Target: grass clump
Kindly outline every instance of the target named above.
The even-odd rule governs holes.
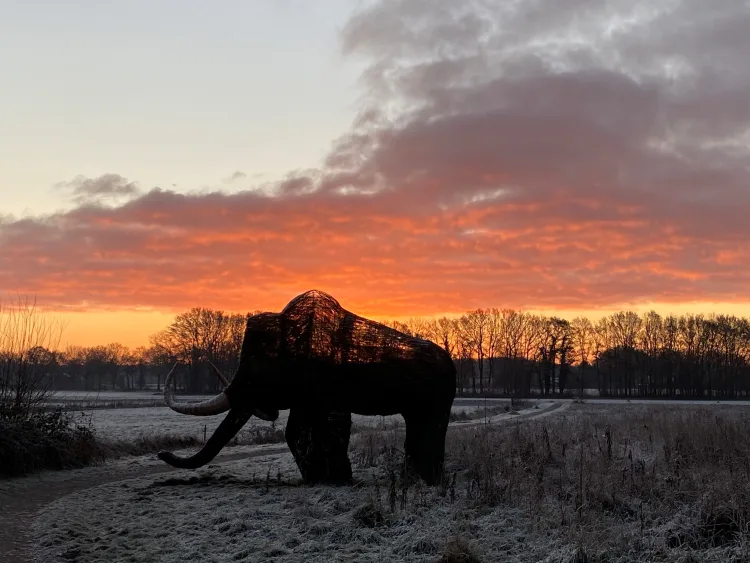
[[[285,429],[277,426],[275,423],[269,426],[252,427],[241,431],[237,436],[230,441],[230,445],[256,445],[281,443],[285,442]]]
[[[378,503],[377,503],[371,499],[355,510],[352,516],[357,525],[368,528],[375,528],[387,525],[387,519]]]
[[[470,545],[464,538],[458,536],[449,540],[446,544],[438,563],[481,563],[480,559],[474,552]]]

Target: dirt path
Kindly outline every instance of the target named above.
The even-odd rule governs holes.
[[[48,504],[71,493],[109,483],[177,471],[182,471],[165,464],[133,468],[114,468],[106,466],[83,469],[80,478],[60,481],[35,481],[31,479],[15,481],[19,486],[10,486],[0,490],[0,562],[5,563],[31,563],[33,559],[31,547],[32,539],[29,535],[31,524],[39,511]],[[514,416],[501,415],[490,419],[489,423],[494,426],[516,421],[540,418],[568,408],[569,403],[555,403],[539,412],[528,412]],[[277,447],[265,447],[257,451],[220,454],[211,464],[215,464],[288,452],[288,447],[284,444]],[[449,431],[486,424],[484,418],[450,424]]]

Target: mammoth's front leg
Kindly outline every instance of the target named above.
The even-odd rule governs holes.
[[[352,476],[351,465],[347,454],[351,428],[351,413],[329,412],[309,409],[291,408],[285,432],[286,440],[294,456],[295,460],[306,483],[346,484],[351,482]]]

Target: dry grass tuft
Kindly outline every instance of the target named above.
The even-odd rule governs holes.
[[[463,537],[456,536],[448,541],[439,560],[439,563],[481,563],[479,557],[475,554],[467,541]]]
[[[357,525],[369,528],[375,528],[387,525],[387,518],[380,506],[374,500],[370,499],[370,500],[355,510],[352,516]]]

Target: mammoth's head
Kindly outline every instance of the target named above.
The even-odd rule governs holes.
[[[279,417],[278,407],[285,393],[284,383],[281,379],[285,356],[301,353],[299,349],[289,343],[301,343],[306,347],[315,326],[321,318],[337,319],[341,314],[340,305],[331,297],[321,292],[311,291],[297,297],[280,313],[261,313],[248,317],[240,357],[239,366],[231,383],[227,383],[222,374],[212,365],[224,388],[219,394],[208,400],[196,403],[179,403],[175,401],[173,385],[175,366],[165,381],[164,394],[166,404],[173,410],[184,414],[202,416],[219,414],[228,411],[227,416],[201,450],[190,458],[180,458],[169,452],[160,452],[158,457],[175,467],[196,468],[210,462],[252,415],[271,422]]]

